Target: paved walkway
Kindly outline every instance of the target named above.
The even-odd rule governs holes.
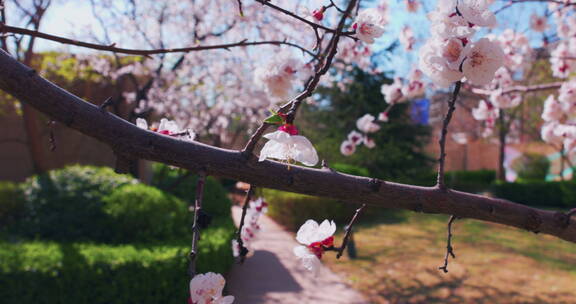
[[[290,304],[294,303],[305,304],[341,303],[352,304],[368,303],[359,293],[344,283],[340,277],[324,266],[316,277],[302,267],[292,251],[297,244],[293,235],[285,231],[277,224],[268,217],[264,216],[259,219],[263,230],[258,236],[258,240],[253,243],[254,255],[247,258],[244,264],[235,264],[230,273],[227,280],[227,286],[228,294],[236,296],[235,304],[257,304],[261,303],[270,304],[275,303]],[[241,209],[235,206],[232,211],[235,222],[239,222],[241,215]]]

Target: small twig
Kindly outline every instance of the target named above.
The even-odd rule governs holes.
[[[297,48],[315,58],[315,54],[307,49],[297,44],[284,41],[275,40],[263,41],[254,41],[250,42],[245,39],[235,43],[199,46],[179,48],[168,48],[144,50],[142,49],[132,49],[115,47],[115,44],[107,45],[98,44],[80,41],[53,35],[33,30],[32,30],[0,24],[0,32],[7,33],[12,33],[25,35],[57,42],[64,44],[73,45],[86,48],[125,54],[145,56],[150,57],[150,55],[173,53],[185,53],[199,51],[218,49],[228,49],[234,47],[240,47],[262,45],[285,45]]]
[[[244,227],[245,219],[250,202],[252,194],[253,194],[255,188],[251,184],[246,194],[243,204],[242,213],[240,223],[237,232],[236,239],[238,243],[240,250],[240,261],[243,262],[248,252],[247,248],[244,245],[241,235],[243,227]]]
[[[576,214],[576,208],[574,208],[572,209],[565,214],[569,217],[570,217],[575,214]]]
[[[446,139],[448,131],[448,126],[455,110],[455,105],[462,83],[461,81],[457,81],[455,85],[453,93],[451,98],[448,103],[449,108],[445,117],[443,123],[440,140],[439,139],[440,151],[439,162],[437,180],[437,187],[442,190],[446,189],[444,178],[444,170],[446,153],[445,152],[445,147]]]
[[[244,17],[243,9],[242,4],[242,0],[237,0],[238,3],[239,13],[241,17]]]
[[[192,278],[196,275],[196,263],[198,251],[198,242],[200,238],[200,231],[199,214],[201,210],[205,183],[206,177],[206,172],[200,171],[198,174],[198,178],[196,190],[196,195],[194,205],[194,214],[192,230],[192,239],[191,250],[189,254],[189,273]]]
[[[108,107],[114,104],[115,102],[111,95],[99,106],[100,110],[103,110]]]
[[[448,268],[447,270],[449,256],[451,256],[454,260],[456,257],[454,253],[453,248],[451,244],[452,234],[452,226],[453,222],[458,218],[456,216],[452,215],[449,220],[448,222],[447,243],[446,252],[444,260],[444,265],[438,268],[438,269],[443,270],[444,273],[448,273]]]
[[[338,250],[337,257],[338,260],[342,255],[347,246],[351,236],[353,226],[357,220],[358,217],[361,212],[366,206],[366,204],[364,204],[359,208],[357,209],[353,217],[350,222],[346,227],[345,231],[345,235],[341,246]]]

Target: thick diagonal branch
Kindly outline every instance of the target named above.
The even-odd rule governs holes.
[[[487,221],[552,235],[571,242],[576,242],[576,221],[564,213],[533,208],[504,200],[451,190],[441,191],[434,187],[421,187],[344,174],[334,171],[293,166],[287,171],[285,164],[268,160],[260,162],[253,159],[247,159],[241,152],[213,147],[201,143],[184,141],[142,129],[75,96],[44,79],[31,69],[23,65],[0,50],[0,88],[21,101],[28,104],[59,122],[109,145],[113,148],[138,158],[156,161],[183,168],[196,172],[204,170],[207,174],[243,181],[255,186],[325,197],[352,203],[363,202],[369,205],[410,210],[421,212],[454,215],[460,218],[467,218]]]

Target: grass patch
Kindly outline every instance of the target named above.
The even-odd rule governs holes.
[[[326,255],[325,261],[332,269],[345,277],[353,286],[366,295],[370,303],[576,303],[576,245],[547,235],[537,235],[521,230],[500,225],[472,220],[458,220],[453,224],[454,233],[453,244],[457,258],[450,260],[448,275],[437,269],[442,265],[445,251],[447,215],[426,215],[403,212],[395,216],[406,219],[401,222],[388,222],[378,224],[373,221],[358,225],[354,236],[359,258],[355,260],[343,258],[337,261],[333,255]]]

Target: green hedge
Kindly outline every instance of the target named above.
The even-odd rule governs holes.
[[[197,176],[190,173],[186,170],[178,169],[173,169],[163,164],[156,163],[153,165],[154,175],[151,184],[156,187],[162,190],[170,193],[188,202],[193,202],[196,192]],[[222,186],[218,180],[213,177],[208,177],[205,185],[203,199],[203,207],[204,211],[213,216],[230,216],[231,202],[228,197],[226,189]]]
[[[110,245],[83,243],[73,243],[42,241],[32,241],[15,244],[0,241],[0,302],[7,304],[32,304],[55,303],[85,304],[114,303],[122,304],[129,303],[139,304],[154,303],[185,303],[188,296],[187,254],[190,247],[190,238],[179,241],[156,243],[121,245]],[[203,231],[199,246],[198,271],[202,273],[210,271],[224,273],[228,271],[233,261],[230,244],[235,229],[230,218],[219,218],[214,221],[212,226]]]
[[[99,228],[109,230],[106,241],[123,242],[146,241],[186,236],[192,223],[192,215],[188,210],[186,203],[176,197],[150,186],[142,184],[136,184],[122,186],[103,198],[103,209],[108,218],[107,225]]]
[[[28,236],[59,240],[77,240],[81,239],[100,240],[106,239],[108,230],[98,228],[106,226],[107,217],[103,210],[102,198],[110,193],[115,189],[123,185],[136,183],[138,181],[129,176],[116,174],[111,168],[103,168],[83,166],[70,166],[59,170],[55,170],[39,176],[34,176],[28,179],[21,185],[27,210],[25,216],[16,229],[18,233],[22,233]]]
[[[335,221],[340,224],[344,223],[349,220],[354,211],[353,206],[334,200],[325,198],[268,189],[264,189],[263,195],[268,205],[268,215],[282,225],[295,232],[307,219],[313,219],[317,221],[321,221],[325,219],[330,219]]]
[[[12,224],[13,224],[24,216],[26,212],[26,209],[22,197],[20,190],[16,184],[11,182],[0,181],[0,229],[3,229]]]
[[[496,176],[495,170],[475,170],[473,171],[452,171],[446,172],[445,180],[447,185],[451,188],[456,190],[475,193],[484,191],[489,190],[492,183],[494,183]]]
[[[492,186],[492,192],[494,196],[527,205],[543,207],[566,208],[572,208],[576,207],[576,183],[572,182],[527,182],[523,183],[497,183]]]

